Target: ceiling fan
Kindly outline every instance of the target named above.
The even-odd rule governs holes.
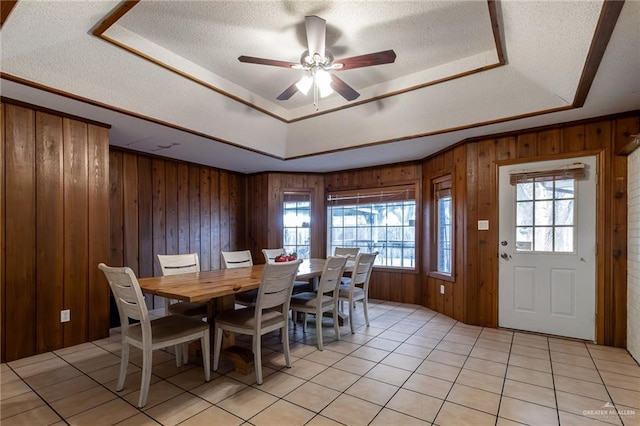
[[[314,104],[318,109],[318,98],[326,96],[335,91],[348,101],[352,101],[360,96],[358,92],[341,79],[331,72],[366,67],[395,62],[396,55],[393,50],[389,50],[336,60],[330,52],[325,50],[326,32],[326,20],[316,16],[305,16],[305,23],[308,47],[301,56],[300,63],[245,56],[237,57],[240,62],[274,66],[295,69],[306,70],[305,76],[282,92],[276,99],[281,100],[289,100],[298,90],[306,95],[311,88],[314,93]]]

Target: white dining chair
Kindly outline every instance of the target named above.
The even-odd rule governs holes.
[[[335,247],[334,251],[334,255],[337,256],[341,256],[354,257],[358,255],[356,254],[359,254],[360,249],[356,247]]]
[[[165,276],[187,273],[200,272],[199,258],[197,253],[191,253],[189,254],[167,255],[157,255],[158,260],[161,270],[162,275]],[[169,299],[165,299],[165,312],[169,314],[179,314],[194,317],[205,318],[207,314],[207,302],[200,303],[182,302],[174,303]]]
[[[217,372],[222,344],[223,331],[227,331],[252,336],[252,347],[254,358],[256,380],[259,385],[263,383],[261,356],[261,336],[272,331],[281,330],[283,348],[287,367],[291,367],[288,334],[288,313],[293,285],[301,260],[280,263],[265,264],[255,306],[236,310],[223,312],[216,317],[215,324],[215,336],[213,369]]]
[[[307,314],[315,314],[316,318],[316,329],[318,349],[323,351],[322,320],[323,312],[332,312],[336,339],[340,340],[338,317],[338,293],[342,275],[347,261],[347,257],[329,257],[326,261],[320,278],[316,292],[305,292],[291,296],[290,308],[296,317],[295,312],[301,312],[304,314],[303,321],[303,332],[306,332]]]
[[[201,343],[205,376],[205,381],[210,382],[210,333],[209,324],[200,320],[181,315],[172,315],[150,320],[147,308],[137,279],[133,271],[127,267],[110,267],[100,262],[99,267],[104,273],[108,282],[117,305],[120,318],[122,342],[120,370],[116,390],[120,392],[123,388],[128,366],[130,346],[136,347],[142,350],[143,358],[142,374],[138,407],[146,405],[149,390],[152,368],[152,355],[154,350],[172,346],[176,346],[176,352],[181,344],[200,339]],[[140,321],[136,324],[130,324],[129,319]]]
[[[363,302],[363,309],[366,325],[369,326],[368,311],[368,291],[371,274],[377,253],[359,253],[356,257],[350,280],[348,285],[342,284],[339,288],[339,300],[348,302],[349,310],[349,320],[351,333],[354,334],[354,324],[353,320],[354,310],[354,305],[357,300]]]
[[[228,269],[242,267],[246,267],[253,266],[253,261],[250,249],[241,251],[222,251],[221,254],[223,261],[224,267]]]
[[[275,260],[276,257],[282,254],[286,254],[285,248],[278,248],[276,249],[262,249],[263,255],[265,259],[265,263],[276,263]],[[294,283],[293,294],[297,294],[314,290],[312,284],[308,281],[295,281]]]

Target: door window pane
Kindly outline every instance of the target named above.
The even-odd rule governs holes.
[[[309,194],[295,193],[285,193],[283,207],[283,247],[287,253],[296,253],[299,259],[308,259],[310,255],[310,238],[311,210],[310,201],[311,197]],[[339,230],[343,228],[331,228],[337,230]]]

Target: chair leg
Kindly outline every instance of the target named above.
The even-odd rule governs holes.
[[[257,334],[254,334],[253,339],[253,345],[254,361],[256,376],[256,380],[258,385],[263,383],[262,371],[261,356],[261,335]]]
[[[303,315],[303,333],[306,333],[307,317],[307,312],[304,312]]]
[[[298,328],[297,327],[297,311],[293,310],[291,312],[291,318],[293,322],[294,329]]]
[[[322,322],[322,313],[320,309],[318,309],[316,313],[316,330],[318,345],[318,349],[323,352],[323,343]]]
[[[200,340],[201,342],[203,358],[203,363],[205,374],[205,381],[208,382],[210,381],[210,372],[211,368],[210,359],[210,335],[209,330],[205,330]]]
[[[363,308],[366,326],[368,327],[369,326],[368,309],[368,301],[366,296],[363,300]]]
[[[174,347],[175,350],[176,364],[177,367],[181,367],[183,364],[183,353],[182,355],[183,345],[181,344],[176,344]]]
[[[141,408],[146,404],[149,390],[152,367],[152,352],[151,348],[146,346],[143,350],[143,363],[141,385],[138,407]]]
[[[349,321],[350,325],[351,333],[354,334],[354,322],[353,318],[354,314],[353,303],[354,303],[350,298],[349,303]]]
[[[334,305],[333,314],[333,319],[335,335],[337,340],[340,340],[339,321],[338,311],[337,304]]]
[[[281,331],[284,336],[287,336],[282,341],[285,360],[286,366],[291,369],[290,356],[290,350],[288,334],[288,324],[286,321]]]
[[[213,370],[216,371],[218,370],[219,360],[222,342],[223,332],[222,328],[215,326],[215,334],[214,353],[213,366]]]
[[[187,342],[182,345],[182,350],[183,360],[182,364],[184,365],[188,364],[189,360],[189,343]]]
[[[122,391],[127,372],[128,363],[130,346],[127,342],[122,342],[121,355],[121,360],[119,376],[118,381],[116,388],[117,391]]]

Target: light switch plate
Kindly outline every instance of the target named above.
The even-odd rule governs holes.
[[[478,230],[489,230],[489,221],[487,220],[478,220]]]

